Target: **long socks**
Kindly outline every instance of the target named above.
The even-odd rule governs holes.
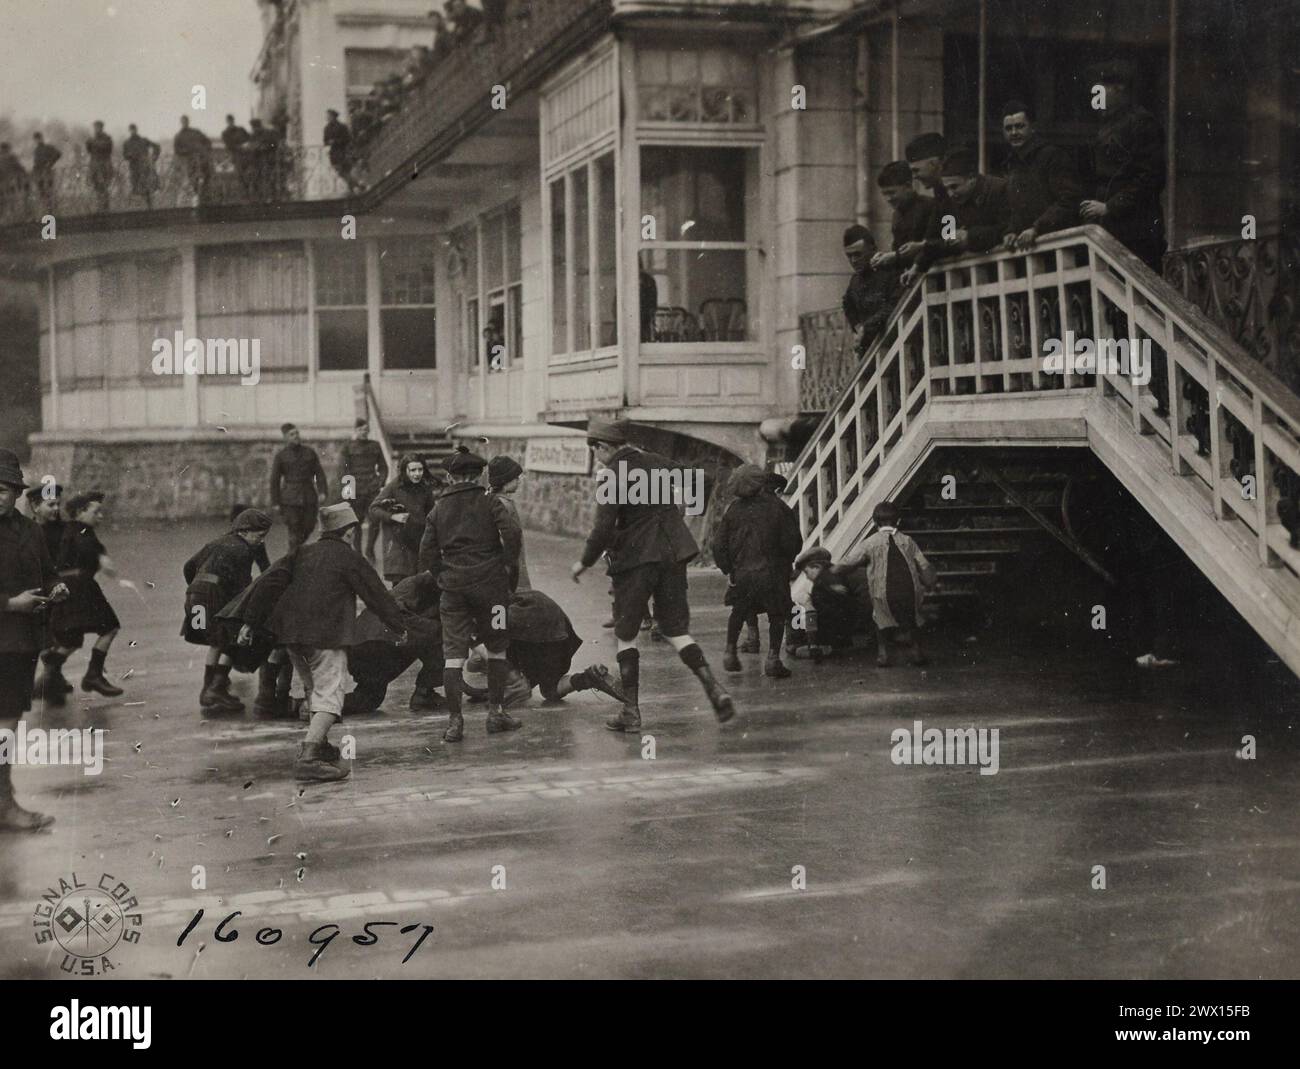
[[[446,667],[443,674],[445,699],[448,710],[451,715],[460,715],[462,710],[462,690],[463,676],[461,667]]]
[[[639,703],[639,652],[635,647],[619,651],[617,655],[622,690],[627,697],[627,704],[636,709]]]
[[[493,708],[500,708],[504,699],[504,693],[509,672],[509,665],[507,660],[503,658],[488,658],[487,663],[487,683],[489,706]]]
[[[745,616],[738,607],[733,607],[730,614],[727,625],[726,642],[728,648],[736,646],[745,622]]]

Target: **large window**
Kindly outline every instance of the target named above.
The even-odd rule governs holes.
[[[726,48],[675,48],[641,48],[637,52],[638,110],[641,121],[701,124],[754,124],[758,122],[754,56]]]
[[[616,278],[617,222],[613,152],[577,165],[549,182],[550,216],[552,352],[556,354],[585,352],[618,344],[618,319]]]
[[[243,338],[259,340],[262,379],[302,380],[307,374],[309,361],[307,320],[308,296],[306,251],[302,242],[260,242],[199,248],[196,267],[197,324],[199,337]]]
[[[495,346],[501,346],[500,358],[495,365],[490,364],[493,370],[502,370],[522,360],[522,333],[521,226],[518,206],[512,206],[505,210],[485,217],[482,222],[483,272],[483,297],[486,313],[480,353],[491,362]]]
[[[318,348],[318,366],[321,371],[365,370],[368,366],[365,245],[355,240],[314,245],[315,292]]]
[[[434,247],[430,239],[401,239],[381,242],[379,260],[381,299],[380,321],[382,345],[382,365],[385,370],[428,370],[436,367],[436,328]]]
[[[756,148],[673,146],[644,146],[641,150],[642,215],[653,219],[654,239],[642,241],[639,260],[642,340],[657,342],[731,342],[755,340],[757,315],[754,225],[750,200],[758,189]]]

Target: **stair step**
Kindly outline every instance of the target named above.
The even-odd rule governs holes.
[[[996,566],[993,562],[989,562],[989,568],[972,568],[968,567],[948,570],[935,568],[940,579],[957,578],[986,578],[996,575]]]
[[[1038,534],[1047,533],[1034,524],[1029,526],[934,528],[917,527],[908,532],[915,540],[922,537],[959,536],[966,536],[977,535],[982,537],[987,536],[1009,534]]]
[[[979,559],[984,557],[1007,556],[1015,556],[1019,554],[1019,548],[957,548],[953,549],[925,549],[925,555],[929,558],[946,558],[959,557]]]

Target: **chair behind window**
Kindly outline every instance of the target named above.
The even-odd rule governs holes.
[[[654,331],[654,341],[659,342],[681,342],[699,340],[699,328],[693,315],[685,309],[677,306],[668,307],[660,306],[655,310]]]
[[[700,309],[701,340],[712,341],[744,341],[747,333],[747,310],[745,301],[738,298],[714,298],[702,302]]]

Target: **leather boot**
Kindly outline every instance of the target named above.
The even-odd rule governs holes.
[[[279,674],[279,665],[267,661],[260,667],[258,675],[258,689],[255,696],[252,709],[254,716],[260,719],[270,719],[275,717],[277,712],[276,687]]]
[[[739,646],[740,652],[758,654],[761,650],[760,639],[756,630],[751,626],[747,625],[743,642]]]
[[[638,705],[625,703],[619,714],[604,723],[608,730],[627,733],[641,731],[641,719]]]
[[[741,672],[743,667],[738,655],[736,645],[729,643],[726,647],[722,663],[724,670],[731,672]]]
[[[434,711],[442,707],[441,697],[432,688],[426,689],[417,687],[413,692],[409,701],[409,709],[414,712]]]
[[[464,732],[464,724],[462,712],[454,712],[449,715],[449,719],[448,726],[444,732],[443,737],[443,742],[459,742],[463,740]]]
[[[780,658],[779,654],[769,654],[764,663],[764,675],[775,678],[789,678],[792,674],[789,668],[784,665]]]
[[[501,707],[491,706],[489,711],[486,723],[486,730],[488,734],[502,733],[516,730],[522,727],[522,722],[506,713]]]
[[[727,692],[716,680],[707,664],[702,664],[692,670],[700,681],[711,704],[719,723],[725,723],[734,717],[735,711],[733,700]]]
[[[89,692],[95,692],[107,697],[116,697],[124,694],[124,690],[111,684],[104,674],[106,652],[92,648],[89,666],[81,682],[81,690]]]
[[[581,674],[589,685],[589,689],[594,689],[611,697],[622,704],[628,700],[620,685],[613,677],[608,668],[601,664],[591,664]]]
[[[245,709],[243,702],[229,692],[231,666],[214,666],[214,673],[211,691],[216,697],[220,708],[235,713],[243,713]]]
[[[335,763],[337,757],[330,759],[329,750],[338,751],[327,743],[314,743],[302,742],[300,746],[298,757],[295,766],[295,777],[301,781],[315,781],[326,782],[342,780],[350,774],[350,769],[344,768]]]

